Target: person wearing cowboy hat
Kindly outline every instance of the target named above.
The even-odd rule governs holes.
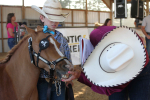
[[[109,100],[128,100],[129,97],[130,99],[131,100],[149,100],[150,98],[150,66],[148,54],[145,48],[144,47],[141,39],[134,31],[127,27],[121,27],[117,28],[114,26],[99,26],[99,27],[91,32],[90,36],[90,40],[93,45],[95,48],[87,59],[83,66],[82,65],[83,73],[79,70],[69,71],[68,74],[73,75],[69,78],[67,79],[63,79],[61,80],[65,82],[70,81],[76,79],[80,82],[90,87],[95,92],[109,96]]]
[[[70,51],[67,41],[63,36],[63,34],[56,30],[55,30],[57,27],[59,23],[59,22],[63,22],[65,20],[69,13],[66,14],[62,13],[62,8],[60,2],[57,0],[47,0],[44,4],[43,8],[41,9],[38,7],[34,5],[32,5],[32,9],[33,9],[40,13],[41,14],[40,17],[41,22],[44,24],[43,32],[46,33],[50,33],[61,45],[59,49],[63,53],[65,57],[67,57],[70,62],[71,62]],[[41,69],[40,77],[37,86],[39,96],[39,100],[47,100],[47,93],[48,85],[49,83],[44,79],[50,77],[48,73],[45,70]],[[50,100],[65,100],[65,86],[66,88],[65,82],[61,82],[61,92],[59,96],[57,96],[55,84],[52,84],[51,93],[51,95]]]

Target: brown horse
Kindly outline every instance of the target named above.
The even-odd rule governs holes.
[[[31,29],[26,27],[27,31],[28,31],[29,35],[25,36],[17,45],[8,52],[8,54],[4,60],[3,58],[0,62],[0,100],[38,100],[37,84],[40,72],[40,68],[42,68],[49,72],[50,67],[53,68],[55,67],[53,65],[49,66],[45,63],[39,59],[38,66],[38,67],[31,63],[30,57],[28,49],[29,44],[28,41],[29,38],[32,37],[32,45],[33,49],[37,54],[39,50],[39,44],[42,39],[47,37],[50,34],[43,33],[42,28],[38,27],[37,26],[37,31],[35,31]],[[51,35],[50,37],[48,37],[49,42],[49,46],[45,49],[41,51],[40,56],[48,61],[54,61],[62,57],[63,56],[59,49],[58,49],[60,45]],[[73,66],[68,60],[64,59],[62,60],[56,64],[55,69],[56,71],[61,72],[62,72],[61,75],[65,73],[73,67]],[[35,62],[37,59],[38,58],[34,56]]]

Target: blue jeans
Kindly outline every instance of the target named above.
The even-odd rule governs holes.
[[[148,64],[136,78],[131,81],[129,85],[120,92],[117,92],[113,94],[110,96],[109,95],[109,100],[128,100],[129,97],[130,99],[131,100],[150,100],[150,61]]]
[[[150,39],[147,39],[147,37],[145,38],[146,42],[146,49],[148,53],[150,59]]]
[[[37,86],[39,98],[39,100],[47,100],[47,96],[48,82],[44,80],[40,81],[42,80],[39,80]],[[59,96],[57,96],[56,91],[55,84],[52,84],[51,93],[51,95],[50,100],[65,100],[65,90],[66,86],[64,82],[61,82],[61,95]]]
[[[15,45],[15,38],[8,38],[8,45],[11,50]]]

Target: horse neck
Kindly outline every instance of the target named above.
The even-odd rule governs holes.
[[[36,67],[32,64],[31,63],[31,62],[28,49],[28,45],[27,38],[18,48],[15,52],[10,59],[11,60],[7,62],[9,63],[6,65],[6,70],[14,83],[14,84],[16,83],[20,85],[20,88],[24,83],[25,81],[26,83],[27,84],[32,84],[37,85],[33,83],[37,83],[39,77],[40,69]],[[17,85],[16,87],[18,87]]]

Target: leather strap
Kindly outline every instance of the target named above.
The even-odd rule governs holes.
[[[54,70],[52,69],[50,69],[50,80],[48,85],[47,96],[47,100],[50,100],[51,94],[51,89],[54,78]],[[70,85],[69,83],[68,88],[66,86],[66,92],[65,99],[68,100],[74,100],[74,95],[72,87],[71,83]]]
[[[70,85],[69,83],[68,88],[66,86],[66,94],[65,99],[68,100],[74,100],[74,95],[72,87],[71,83]]]
[[[50,69],[50,80],[48,85],[47,96],[47,100],[50,100],[51,94],[51,89],[54,78],[54,70],[52,69]]]
[[[68,88],[66,87],[65,100],[75,100],[74,97],[73,88],[72,90],[72,85],[70,84],[69,83]],[[51,94],[51,90],[53,79],[50,79],[49,86],[48,84],[47,96],[47,100],[50,100]]]
[[[47,100],[50,100],[51,94],[51,90],[53,79],[50,79],[48,86],[47,93]]]

